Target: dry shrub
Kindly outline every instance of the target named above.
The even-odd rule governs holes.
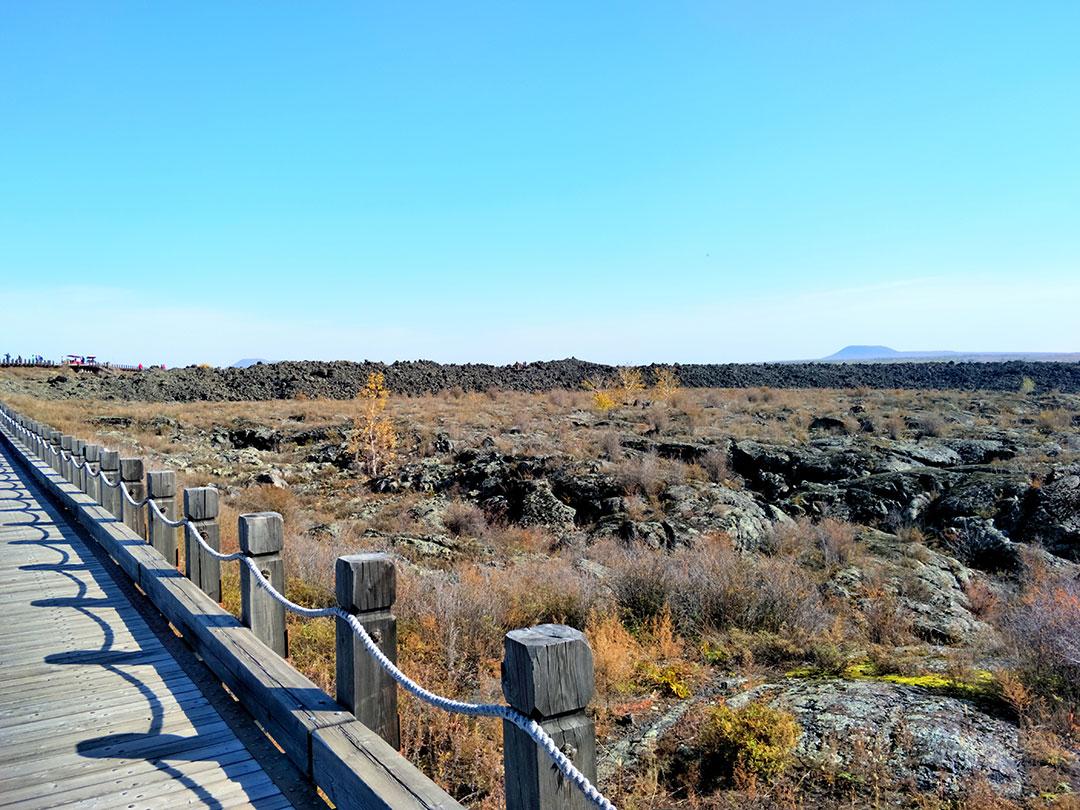
[[[699,466],[703,469],[709,480],[719,484],[734,478],[730,468],[727,450],[720,448],[715,448],[708,451],[698,462]]]
[[[574,407],[576,403],[571,392],[565,389],[555,389],[549,392],[548,397],[549,402],[557,408],[561,410],[565,410]]]
[[[698,679],[699,667],[685,659],[686,645],[676,632],[669,608],[665,608],[659,616],[653,618],[645,627],[641,637],[646,657],[638,664],[637,671],[639,683],[650,690],[659,690],[664,694],[683,699],[690,698],[692,684]]]
[[[598,694],[607,702],[613,694],[625,693],[632,688],[632,678],[642,654],[641,646],[615,614],[594,612],[586,626],[585,631],[592,649]]]
[[[826,567],[843,566],[850,564],[857,555],[856,534],[853,525],[827,516],[814,526],[813,537]]]
[[[860,555],[856,537],[856,530],[853,525],[828,516],[815,523],[807,517],[801,517],[794,521],[778,523],[774,525],[764,545],[765,550],[774,555],[792,557],[804,564],[831,568],[849,565]]]
[[[1035,697],[1024,684],[1023,679],[1010,670],[1005,670],[995,673],[995,688],[1005,703],[1011,708],[1018,718],[1023,718],[1031,707]]]
[[[399,616],[399,659],[405,672],[432,690],[457,698],[487,702],[500,701],[499,672],[504,634],[510,629],[545,622],[569,623],[581,628],[594,610],[596,594],[591,580],[557,557],[540,561],[524,560],[503,569],[466,567],[459,571],[418,573],[402,571],[396,608]],[[501,726],[497,721],[463,718],[408,699],[401,704],[403,753],[459,800],[483,807],[502,806]]]
[[[883,431],[891,440],[898,440],[902,438],[907,430],[907,426],[905,420],[900,416],[895,414],[885,419]]]
[[[789,560],[743,556],[732,551],[729,544],[718,538],[705,541],[693,550],[684,549],[668,553],[633,551],[611,561],[613,572],[611,584],[618,605],[632,625],[640,625],[659,616],[668,608],[679,634],[694,638],[708,632],[736,628],[751,631],[812,633],[828,623],[829,617],[822,603],[818,587],[810,577]]]
[[[619,459],[623,455],[620,435],[614,431],[608,430],[601,435],[598,443],[600,451],[605,454],[611,460]]]
[[[240,490],[232,500],[232,505],[238,513],[263,512],[276,512],[281,515],[286,525],[292,524],[296,519],[299,506],[295,495],[291,490],[270,485],[260,485]]]
[[[706,794],[724,785],[733,785],[743,788],[751,787],[757,780],[771,782],[780,776],[792,762],[795,745],[801,733],[801,729],[793,714],[760,701],[755,701],[737,709],[722,705],[711,708],[698,735],[696,748],[700,782],[697,788]]]
[[[1050,697],[1062,697],[1072,701],[1080,701],[1080,580],[1046,576],[1029,584],[1020,598],[1005,610],[1000,625],[1016,650],[1021,666],[1020,672],[1026,684],[1038,694]]]
[[[453,536],[466,537],[482,537],[487,529],[487,523],[483,511],[474,504],[461,501],[453,501],[447,507],[442,518],[443,525]]]
[[[335,691],[336,639],[335,618],[302,619],[290,613],[287,617],[288,626],[289,657],[292,664],[329,694],[333,695]]]
[[[861,587],[861,611],[865,624],[866,636],[874,644],[903,645],[912,639],[912,626],[910,616],[902,608],[895,593],[883,584],[868,578]]]
[[[1000,604],[1000,600],[995,590],[985,581],[981,579],[971,578],[964,584],[963,589],[969,603],[970,611],[977,617],[984,620],[988,619],[997,613]]]
[[[610,584],[617,604],[627,622],[633,627],[639,627],[660,614],[668,603],[672,587],[670,558],[662,558],[658,561],[654,554],[625,552],[616,554],[611,562],[614,569]]]
[[[648,409],[646,416],[648,427],[646,433],[652,435],[663,435],[671,433],[674,423],[670,411],[662,407],[654,406]]]
[[[944,419],[939,415],[934,413],[928,413],[919,417],[917,421],[917,426],[921,435],[928,437],[942,437],[948,434],[948,426]]]
[[[627,495],[640,495],[646,498],[656,497],[666,484],[666,479],[657,454],[646,454],[638,457],[626,459],[620,462],[613,471],[617,480]]]
[[[520,552],[528,554],[547,554],[552,552],[559,544],[549,531],[539,526],[524,527],[517,524],[502,522],[501,520],[490,524],[484,536],[485,544],[497,550],[509,552]]]
[[[1062,408],[1053,408],[1055,409],[1041,410],[1036,419],[1037,430],[1045,434],[1049,434],[1068,431],[1072,426],[1072,414],[1068,411]]]

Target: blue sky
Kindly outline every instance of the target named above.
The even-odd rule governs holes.
[[[1079,351],[1080,329],[1080,4],[1073,2],[495,2],[489,3],[35,2],[0,7],[0,302],[0,352],[93,353],[129,362],[229,363],[241,357],[509,362],[575,356],[609,362],[766,360],[823,356],[847,343],[883,343],[902,349]],[[71,324],[52,317],[57,307],[80,315]]]

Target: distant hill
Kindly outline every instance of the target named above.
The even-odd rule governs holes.
[[[841,362],[891,358],[898,357],[901,353],[889,347],[877,345],[849,345],[822,360]]]
[[[850,345],[833,354],[821,359],[820,362],[841,363],[876,362],[880,363],[944,361],[965,362],[999,362],[1016,361],[1039,362],[1080,362],[1080,353],[994,352],[920,351],[898,351],[889,347],[878,345]]]
[[[269,361],[263,359],[253,358],[246,358],[238,361],[231,366],[233,368],[246,368],[257,365],[268,364]]]

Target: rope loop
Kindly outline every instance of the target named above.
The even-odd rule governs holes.
[[[135,508],[141,508],[149,503],[151,499],[147,496],[141,500],[137,501],[132,497],[124,481],[120,481],[120,489],[124,498],[129,504]]]

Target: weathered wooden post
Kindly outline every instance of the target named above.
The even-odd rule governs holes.
[[[57,453],[55,469],[62,477],[66,477],[65,475],[66,467],[63,454],[65,450],[70,449],[70,441],[71,437],[60,433],[58,444],[54,447]],[[67,446],[65,449],[65,439]]]
[[[49,437],[50,451],[50,458],[49,463],[50,467],[58,473],[62,467],[62,456],[60,456],[60,433],[58,430],[50,431]]]
[[[106,486],[106,480],[113,485],[120,480],[120,461],[119,452],[102,449],[99,455],[99,463],[102,479],[99,483],[99,503],[111,514],[119,520],[123,518],[122,509],[123,499],[118,487]]]
[[[278,592],[285,594],[285,576],[282,552],[284,543],[283,520],[280,514],[272,512],[242,514],[238,519],[239,546],[242,552],[256,564],[262,574]],[[283,657],[287,656],[288,648],[284,606],[273,599],[267,591],[258,584],[247,565],[240,565],[241,604],[241,621],[264,643]]]
[[[85,441],[75,438],[72,443],[72,470],[71,483],[80,491],[84,491],[84,478],[85,470],[83,452],[85,445]]]
[[[66,433],[60,436],[60,458],[59,473],[64,479],[64,481],[71,481],[71,462],[70,458],[71,448],[71,442],[75,440],[75,436],[70,436]],[[64,458],[64,453],[69,454],[68,458]]]
[[[48,462],[50,467],[55,471],[60,472],[60,464],[61,436],[60,431],[50,430],[49,435],[49,453]]]
[[[121,458],[120,463],[120,474],[121,480],[132,499],[138,501],[143,499],[145,487],[143,482],[144,466],[142,459],[136,458]],[[122,514],[122,521],[143,539],[147,537],[144,507],[134,507],[121,496]]]
[[[186,519],[192,521],[210,548],[220,551],[220,532],[217,520],[219,511],[219,493],[215,487],[199,487],[184,490],[184,514]],[[220,602],[221,596],[220,561],[205,551],[194,537],[190,526],[185,526],[185,574],[191,580],[214,600]]]
[[[509,705],[540,724],[560,749],[587,778],[595,784],[596,760],[595,727],[584,710],[595,689],[592,652],[581,631],[563,625],[545,624],[509,632],[505,637],[502,670],[502,689]],[[581,810],[590,806],[583,794],[558,771],[545,751],[513,723],[503,720],[506,805],[509,810],[549,810],[554,807]]]
[[[359,721],[377,733],[396,749],[400,743],[400,731],[397,704],[397,685],[368,652],[347,622],[339,618],[336,623],[336,695],[338,702],[350,709]],[[346,612],[355,615],[382,652],[395,664],[397,659],[397,638],[396,619],[391,611],[396,595],[396,571],[392,560],[387,554],[358,554],[339,557],[336,562],[335,579],[337,605]]]
[[[100,503],[100,481],[95,474],[99,468],[102,446],[95,444],[87,444],[83,450],[86,466],[84,480],[84,492],[95,501]]]
[[[176,520],[176,477],[173,471],[151,471],[146,474],[146,493],[154,502],[168,520]],[[153,510],[148,508],[148,542],[173,566],[178,565],[178,549],[176,529],[167,525],[157,516]]]

